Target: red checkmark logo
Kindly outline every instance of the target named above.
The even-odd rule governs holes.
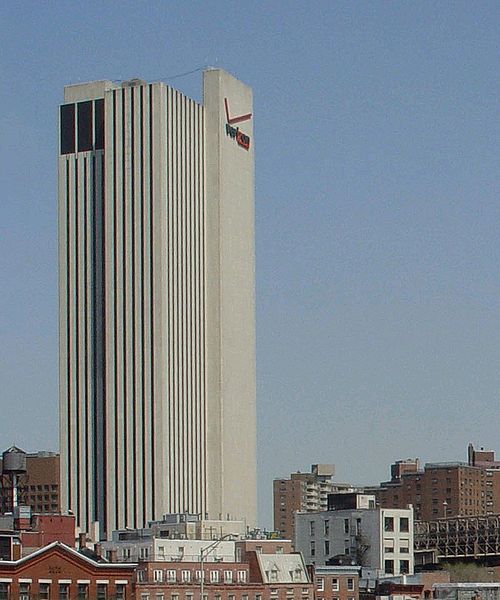
[[[225,107],[227,122],[232,125],[238,123],[250,120],[252,117],[252,113],[245,114],[240,116],[230,117],[229,110],[229,108],[227,98],[224,98]]]

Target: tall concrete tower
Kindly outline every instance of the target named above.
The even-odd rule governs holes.
[[[66,87],[60,111],[59,197],[60,326],[60,415],[62,507],[73,511],[82,530],[98,521],[103,539],[115,528],[138,527],[169,512],[187,511],[217,517],[229,514],[255,525],[256,511],[255,335],[254,302],[254,165],[251,90],[226,72],[213,69],[204,72],[202,105],[162,83],[99,81]]]

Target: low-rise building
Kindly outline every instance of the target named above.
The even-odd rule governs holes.
[[[437,600],[500,600],[500,583],[491,583],[470,582],[466,583],[438,583],[433,586],[433,597]]]
[[[246,562],[175,562],[147,561],[141,562],[137,570],[136,589],[136,597],[142,600],[197,600],[201,597],[205,600],[314,600],[314,589],[309,577],[306,567],[300,554],[259,554],[249,550]]]
[[[59,542],[54,542],[25,557],[14,560],[0,561],[0,599],[5,600],[27,600],[31,598],[46,600],[57,598],[66,600],[97,599],[132,600],[134,596],[134,581],[136,564],[113,564],[106,562],[101,562],[95,557],[82,553]]]
[[[359,600],[359,581],[360,567],[353,565],[315,565],[312,571],[316,600]]]
[[[212,542],[207,540],[170,539],[155,537],[151,533],[142,537],[121,535],[124,536],[107,542],[101,542],[104,555],[108,557],[115,553],[118,559],[125,562],[136,562],[143,560],[186,563],[199,561],[203,551],[211,546]],[[223,540],[206,557],[207,562],[235,562],[235,541]]]
[[[29,507],[17,506],[12,514],[0,516],[0,560],[11,560],[23,557],[55,541],[61,542],[70,547],[75,547],[75,519],[74,515],[46,514],[32,514]]]
[[[132,530],[128,529],[116,531],[112,533],[112,539],[117,539],[124,535],[143,537],[150,535],[161,538],[174,539],[215,540],[228,535],[232,535],[237,537],[246,535],[246,526],[244,521],[232,519],[208,519],[198,514],[184,513],[174,513],[172,514],[165,514],[161,520],[149,522],[146,528]]]
[[[311,513],[297,513],[296,520],[295,549],[303,553],[306,564],[326,565],[336,556],[342,555],[351,557],[357,565],[380,570],[388,574],[411,574],[414,570],[413,547],[413,512],[411,508],[403,509],[386,509],[369,507],[322,511]],[[367,497],[367,506],[373,506],[373,498]]]

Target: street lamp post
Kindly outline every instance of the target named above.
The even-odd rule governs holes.
[[[230,533],[223,536],[208,546],[200,549],[200,600],[204,600],[204,562],[206,557],[214,550],[218,547],[221,542],[233,537],[235,534]]]

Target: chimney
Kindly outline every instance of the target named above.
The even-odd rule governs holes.
[[[86,540],[87,538],[86,533],[79,533],[78,540],[78,546],[80,550],[86,548]]]
[[[99,543],[95,543],[94,547],[94,551],[96,555],[98,558],[99,560],[102,556],[102,545]]]
[[[12,560],[16,561],[22,558],[22,547],[20,543],[14,543],[12,547]]]
[[[117,550],[115,549],[113,549],[109,551],[109,562],[112,563],[117,563]]]

